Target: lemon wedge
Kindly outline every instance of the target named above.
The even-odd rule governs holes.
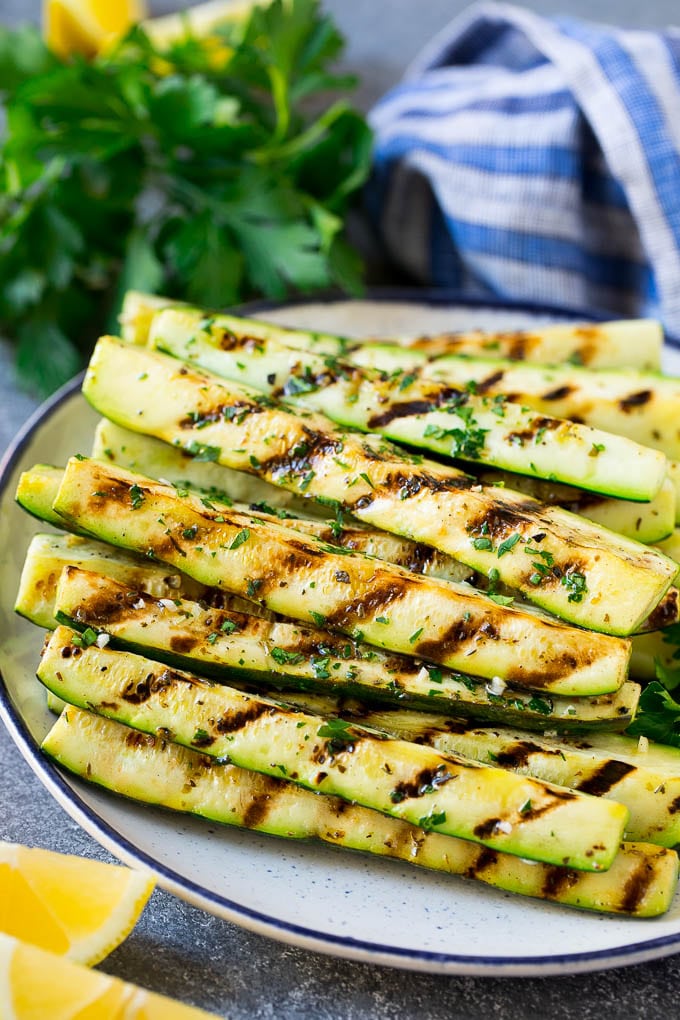
[[[205,1020],[214,1015],[147,991],[136,986],[67,961],[60,957],[0,933],[0,1016],[5,1020],[114,1020]]]
[[[59,56],[63,58],[73,54],[79,54],[89,58],[95,56],[109,40],[125,33],[131,25],[144,19],[147,13],[144,0],[45,0],[43,8],[43,34],[48,47]]]
[[[90,965],[100,961],[125,939],[137,921],[154,887],[154,879],[147,873],[126,867],[0,841],[0,931],[75,961]]]

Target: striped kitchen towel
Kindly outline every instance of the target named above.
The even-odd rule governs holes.
[[[367,193],[368,205],[391,257],[423,283],[454,288],[471,297],[497,296],[573,308],[593,308],[617,315],[659,315],[669,333],[680,337],[680,29],[661,32],[621,30],[564,17],[547,20],[519,6],[483,2],[469,9],[433,40],[411,67],[402,83],[381,100],[370,116],[376,135],[374,175]]]

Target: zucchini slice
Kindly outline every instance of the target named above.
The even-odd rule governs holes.
[[[220,316],[208,319],[200,313],[171,309],[159,313],[153,320],[148,345],[229,380],[250,386],[272,397],[321,412],[338,425],[375,433],[446,457],[481,463],[527,475],[569,483],[601,494],[643,501],[653,499],[667,475],[665,455],[619,436],[610,435],[579,424],[540,414],[499,397],[493,399],[465,388],[456,389],[406,372],[389,373],[359,368],[349,362],[286,347],[273,340],[259,337],[237,338],[221,324]]]
[[[354,353],[352,358],[365,367],[379,366],[386,371],[406,371],[451,386],[474,385],[477,390],[491,397],[502,394],[541,413],[583,422],[593,427],[623,436],[663,452],[669,459],[680,459],[680,438],[677,427],[677,409],[680,402],[680,379],[658,374],[621,370],[594,371],[572,366],[540,366],[501,360],[487,360],[446,356],[430,360],[425,352],[385,346],[381,348],[364,348]]]
[[[17,612],[44,629],[52,629],[56,626],[55,609],[58,582],[65,567],[82,568],[120,581],[131,589],[150,594],[156,599],[175,600],[184,597],[233,612],[261,612],[260,608],[234,597],[228,600],[217,589],[201,586],[180,572],[173,573],[96,541],[64,535],[36,535],[30,543],[15,606]],[[640,686],[627,680],[616,693],[593,698],[537,694],[510,688],[494,694],[483,681],[431,667],[428,672],[432,681],[427,691],[427,709],[445,710],[444,696],[457,691],[456,714],[540,730],[551,728],[559,731],[601,729],[624,730],[634,718],[640,693]],[[385,695],[402,703],[398,676],[391,672],[384,676],[378,674],[387,688]],[[386,660],[392,670],[398,658],[375,650],[368,656],[362,647],[363,663]],[[101,621],[73,621],[74,626],[102,629]],[[412,661],[406,658],[408,680],[413,678]],[[228,615],[220,614],[214,618],[221,621],[218,631],[229,619]],[[347,643],[345,638],[342,648],[345,674],[350,670],[344,656]],[[200,673],[203,667],[192,659],[191,669]],[[149,651],[148,632],[144,629],[145,650]],[[161,659],[162,651],[154,648],[153,655]],[[370,692],[363,688],[362,699],[367,700]],[[267,683],[273,684],[278,678],[270,676]]]
[[[630,368],[646,371],[660,371],[663,333],[660,323],[650,319],[613,320],[609,322],[541,325],[529,330],[509,330],[498,332],[475,330],[395,340],[356,339],[283,327],[269,321],[220,314],[220,318],[236,337],[263,336],[289,346],[335,356],[343,356],[360,347],[388,342],[433,353],[498,358],[547,364],[573,364],[591,368]],[[171,299],[129,290],[125,295],[120,320],[123,339],[138,344],[146,344],[154,316],[167,307],[198,311],[206,318],[215,314]]]
[[[666,478],[655,498],[647,503],[643,503],[622,499],[605,497],[574,487],[511,473],[487,469],[475,472],[479,480],[486,485],[498,485],[525,493],[548,505],[559,506],[570,512],[581,516],[611,531],[645,544],[656,544],[670,536],[674,530],[678,501],[676,488],[670,477]]]
[[[593,525],[558,508],[547,507],[522,494],[485,486],[452,467],[422,461],[376,437],[337,432],[323,416],[271,404],[269,399],[234,383],[226,383],[164,355],[104,337],[97,344],[82,391],[95,408],[124,427],[160,438],[197,456],[256,474],[285,488],[346,510],[365,522],[428,544],[485,573],[493,570],[497,578],[556,615],[590,629],[623,635],[633,632],[649,614],[670,585],[677,568],[660,553]],[[158,392],[164,392],[164,401],[155,399]]]
[[[205,755],[152,736],[139,734],[113,721],[68,705],[43,741],[41,750],[60,766],[83,779],[131,799],[223,823],[291,839],[314,839],[446,873],[478,880],[499,889],[585,909],[644,917],[658,916],[669,909],[677,882],[678,862],[676,853],[646,844],[623,843],[607,873],[582,872],[528,861],[500,852],[492,852],[469,841],[440,835],[333,797],[314,794],[280,778],[262,775],[230,764],[221,764]]]
[[[52,620],[47,627],[54,628],[56,620],[74,629],[110,635],[115,646],[144,654],[177,667],[228,682],[237,680],[254,681],[260,686],[313,690],[455,715],[544,729],[552,724],[559,729],[589,727],[593,701],[575,698],[528,694],[499,684],[489,686],[476,678],[427,665],[414,659],[369,649],[347,638],[292,623],[268,621],[232,610],[214,609],[184,598],[152,595],[86,569],[66,565],[53,591]],[[631,710],[621,717],[622,702],[610,705],[609,724],[620,728],[631,721]],[[25,597],[20,609],[31,618],[31,601]],[[31,557],[32,573],[40,572],[40,560]],[[619,693],[623,698],[630,697],[629,684],[625,684]]]
[[[557,737],[504,726],[480,725],[435,715],[403,710],[340,710],[342,717],[386,732],[401,739],[425,744],[445,753],[454,753],[552,783],[615,800],[626,805],[631,813],[626,828],[626,838],[672,847],[680,843],[680,749],[651,744],[645,751],[640,751],[638,739],[615,733]],[[294,703],[304,708],[304,701],[297,695]]]
[[[574,629],[526,608],[500,604],[469,586],[423,577],[375,559],[306,537],[280,523],[268,523],[161,483],[93,460],[72,458],[67,466],[53,507],[57,513],[97,538],[164,562],[203,583],[257,602],[273,612],[354,636],[379,647],[469,671],[492,680],[496,676],[517,686],[571,695],[599,695],[618,689],[625,678],[631,643],[627,641]]]
[[[274,701],[203,680],[140,656],[91,645],[84,649],[81,637],[60,626],[47,642],[38,670],[38,679],[61,699],[152,734],[163,733],[178,743],[268,775],[283,776],[310,790],[329,793],[445,834],[458,836],[519,856],[588,871],[606,870],[614,860],[629,813],[625,807],[616,802],[581,794],[404,741],[346,722],[315,716]]]

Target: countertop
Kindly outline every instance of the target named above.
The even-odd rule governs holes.
[[[433,976],[344,961],[288,947],[215,918],[158,889],[133,933],[101,966],[104,971],[205,1008],[231,1020],[300,1020],[391,1020],[396,1017],[426,1020],[493,1020],[564,1018],[575,1020],[607,1016],[610,1020],[677,1016],[677,990],[680,985],[680,956],[614,971],[539,979],[507,979]],[[366,103],[392,82],[420,45],[463,6],[458,0],[395,0],[372,4],[355,0],[329,0],[328,5],[349,37],[348,63],[364,75],[362,99]],[[35,778],[4,729],[0,727],[0,838],[108,860],[108,855],[70,819]],[[545,13],[564,9],[604,21],[614,17],[622,24],[660,26],[677,16],[677,0],[659,0],[641,7],[630,0],[573,0],[567,5],[548,1],[529,5]],[[16,387],[9,348],[0,345],[0,453],[4,450],[36,405],[36,401]],[[37,16],[38,3],[31,0],[0,2],[0,20],[9,23]],[[172,5],[155,4],[151,8],[158,13]]]

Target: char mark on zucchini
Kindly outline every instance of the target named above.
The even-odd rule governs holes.
[[[597,770],[576,786],[582,792],[598,796],[603,796],[611,790],[629,774],[635,770],[635,766],[619,760],[610,760],[602,764]]]

